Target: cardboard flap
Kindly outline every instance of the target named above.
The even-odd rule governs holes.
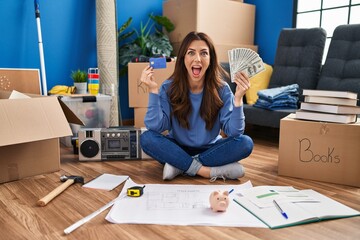
[[[68,106],[61,101],[61,97],[58,97],[60,105],[63,111],[68,122],[69,123],[71,123],[80,125],[84,126],[85,125],[82,121],[82,120],[77,117]],[[26,94],[19,92],[15,91],[9,92],[0,91],[0,98],[4,99],[5,98],[6,99],[13,95],[14,93],[14,92],[18,94],[19,98],[29,97],[34,98],[43,98],[47,96],[45,96],[36,94],[32,94],[26,93]]]
[[[17,99],[0,99],[0,131],[1,135],[0,140],[0,146],[4,146],[9,145],[36,141],[72,135],[72,132],[57,98],[55,97],[38,97],[40,98]]]
[[[83,126],[85,125],[83,121],[75,115],[69,107],[59,98],[58,99],[60,104],[63,111],[68,122],[69,123],[77,124]]]

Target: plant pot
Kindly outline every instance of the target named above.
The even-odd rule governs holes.
[[[74,85],[76,88],[76,93],[79,94],[86,94],[87,92],[87,82],[82,82],[80,83],[74,83]]]

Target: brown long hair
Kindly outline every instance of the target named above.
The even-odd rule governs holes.
[[[194,31],[189,33],[183,40],[178,52],[178,53],[174,72],[170,78],[174,80],[169,88],[169,93],[172,110],[172,115],[176,117],[182,127],[188,129],[190,128],[188,118],[192,111],[192,109],[189,97],[189,83],[187,79],[187,70],[184,61],[185,56],[189,46],[194,40],[204,40],[209,48],[210,62],[208,69],[206,70],[205,77],[203,95],[200,111],[200,115],[206,124],[206,129],[211,130],[213,127],[218,115],[219,110],[224,105],[219,95],[219,90],[223,84],[222,78],[228,74],[221,66],[218,61],[214,45],[209,36],[204,33]]]

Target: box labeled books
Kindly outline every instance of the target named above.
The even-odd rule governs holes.
[[[300,120],[295,118],[295,114],[291,114],[280,120],[279,158],[278,163],[278,174],[280,175],[327,182],[360,187],[360,163],[359,159],[360,153],[360,120],[352,124],[342,124]]]

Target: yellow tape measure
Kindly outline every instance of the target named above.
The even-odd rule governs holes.
[[[145,184],[144,186],[134,186],[127,189],[127,196],[132,197],[138,197],[142,196],[143,192],[144,187],[145,189]]]

